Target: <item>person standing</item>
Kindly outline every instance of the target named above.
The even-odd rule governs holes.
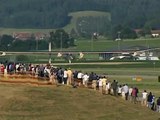
[[[141,102],[142,106],[147,106],[147,96],[148,94],[145,89],[144,92],[142,94],[142,101]]]
[[[118,84],[116,80],[114,80],[111,85],[113,90],[113,95],[116,96],[117,96],[117,88]]]
[[[106,94],[110,94],[111,90],[111,82],[109,80],[106,86]]]
[[[78,84],[80,87],[82,83],[83,73],[80,71],[79,71],[77,76],[78,80]]]
[[[58,83],[62,84],[63,80],[63,69],[61,68],[59,68],[57,72],[57,75]]]
[[[152,93],[150,92],[147,98],[148,105],[146,106],[151,109],[152,105],[153,97]]]
[[[55,76],[53,72],[51,72],[51,75],[49,77],[49,83],[57,85],[57,83],[55,79]]]
[[[156,108],[155,105],[156,107],[155,102],[155,95],[153,95],[152,101],[151,105],[152,104],[151,110],[155,111]]]
[[[102,95],[102,85],[103,87],[102,81],[102,77],[100,77],[98,81],[99,85],[98,84],[99,88],[99,91]]]
[[[92,82],[94,78],[94,72],[91,72],[89,75],[89,82]]]
[[[132,102],[136,104],[137,102],[137,98],[136,100],[137,96],[137,91],[136,86],[134,89],[133,87],[132,94]]]
[[[102,78],[102,91],[105,95],[106,93],[106,86],[107,80],[105,76]]]
[[[67,69],[64,70],[63,79],[63,83],[66,84],[67,84],[67,77],[68,79]]]
[[[132,101],[132,93],[133,87],[130,87],[129,90],[129,101]]]
[[[67,85],[71,85],[72,83],[72,78],[73,74],[71,69],[70,68],[67,70],[67,74],[68,78],[67,81]]]
[[[3,76],[5,67],[1,62],[0,67],[0,74],[2,74]]]
[[[157,102],[157,112],[159,112],[160,114],[160,97],[159,97],[156,102]]]
[[[120,84],[118,87],[118,96],[121,96],[122,94],[122,86]]]
[[[97,77],[96,73],[93,74],[92,87],[95,91],[96,90],[97,84]]]
[[[83,76],[83,85],[86,87],[88,87],[88,84],[87,86],[89,78],[88,72],[87,74],[86,72]]]
[[[128,96],[129,88],[127,84],[125,84],[123,88],[123,90],[125,94],[125,100],[128,100]]]

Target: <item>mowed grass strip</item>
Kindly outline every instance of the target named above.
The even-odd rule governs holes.
[[[134,120],[148,120],[158,120],[159,114],[137,104],[133,104],[127,101],[125,101],[120,98],[115,97],[108,95],[101,95],[98,91],[94,91],[90,89],[82,88],[75,89],[70,87],[64,86],[55,87],[55,86],[46,87],[23,85],[6,85],[0,84],[0,94],[1,98],[0,107],[0,119],[3,120],[129,120],[127,119]]]
[[[149,46],[150,48],[159,47],[160,45],[160,40],[159,38],[155,39],[153,38],[137,39],[124,40],[120,41],[108,40],[103,38],[102,40],[101,38],[97,40],[87,39],[79,39],[74,43],[77,45],[75,50],[86,51],[92,51],[90,50],[97,51],[107,51],[118,50],[120,47],[120,49],[129,48],[133,46],[143,46],[147,47]]]

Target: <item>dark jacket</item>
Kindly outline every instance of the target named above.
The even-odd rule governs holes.
[[[160,98],[158,98],[157,101],[157,105],[160,105]]]
[[[152,102],[153,96],[152,94],[149,94],[147,98],[147,102]]]
[[[111,85],[111,86],[113,89],[117,89],[118,85],[117,87],[117,83],[118,82],[114,81],[113,82]]]

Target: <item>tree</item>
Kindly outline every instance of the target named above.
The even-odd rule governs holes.
[[[137,38],[137,35],[135,31],[128,27],[124,27],[126,28],[123,28],[121,32],[122,38],[127,39],[133,39]]]
[[[127,26],[118,25],[114,27],[113,27],[112,31],[112,35],[111,33],[113,39],[121,38],[122,39],[128,39],[132,38],[133,39],[137,38],[137,35],[135,31],[129,27]]]
[[[74,28],[72,28],[70,32],[70,36],[76,38],[78,35]]]
[[[50,36],[49,40],[53,43],[55,48],[68,48],[70,46],[74,45],[74,39],[71,37],[70,37],[68,33],[63,30],[65,29],[58,29],[54,32],[50,32]]]
[[[122,36],[117,35],[122,31],[123,28],[122,25],[117,25],[113,27],[111,31],[111,38],[115,40],[117,38]]]
[[[0,39],[0,49],[3,50],[9,50],[12,44],[13,38],[12,36],[8,35],[2,35],[2,37]]]
[[[147,24],[143,27],[143,30],[145,34],[146,35],[150,35],[151,33],[151,26]]]

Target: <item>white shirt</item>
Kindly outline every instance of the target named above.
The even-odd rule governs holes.
[[[142,98],[145,99],[147,98],[148,93],[147,92],[143,92],[142,94]]]
[[[132,93],[133,88],[129,88],[129,95],[133,94]]]
[[[20,64],[16,64],[16,71],[18,69],[19,65]]]
[[[122,93],[122,87],[118,87],[118,93]]]
[[[112,83],[108,82],[106,88],[109,89],[111,88],[111,84]]]
[[[86,73],[83,77],[84,82],[85,81],[88,81],[89,77]]]
[[[65,69],[63,77],[66,78],[68,77],[67,71]]]
[[[102,87],[103,83],[102,85],[102,79],[99,79],[99,87]]]
[[[128,93],[129,89],[127,85],[126,84],[123,88],[124,93]]]
[[[46,68],[44,69],[44,73],[48,73],[49,77],[50,75],[50,69]],[[33,67],[33,69],[34,69],[34,68]],[[32,71],[33,71],[33,70],[32,69]]]
[[[83,77],[83,73],[79,72],[81,73],[78,73],[77,78],[80,79]]]

